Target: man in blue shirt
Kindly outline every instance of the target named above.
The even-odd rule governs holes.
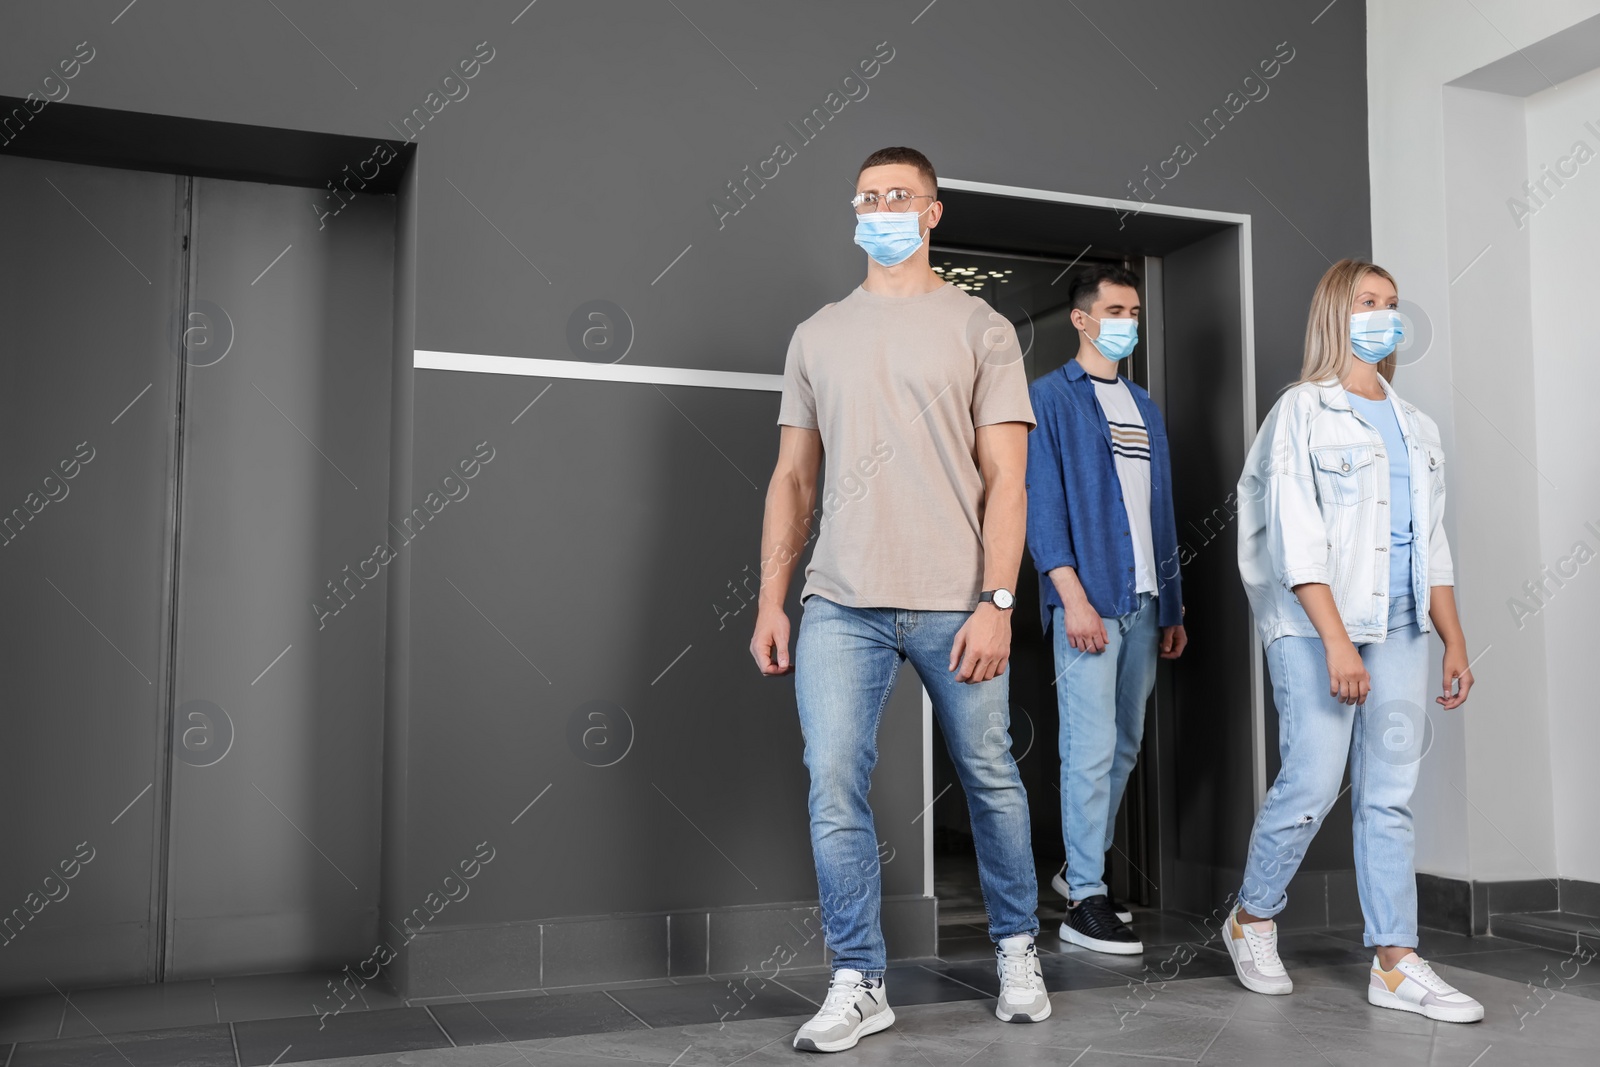
[[[1112,822],[1142,743],[1146,703],[1153,688],[1157,655],[1176,659],[1186,644],[1166,433],[1160,413],[1146,391],[1117,373],[1117,364],[1136,347],[1140,278],[1126,268],[1104,265],[1085,269],[1074,280],[1067,298],[1080,343],[1075,359],[1030,384],[1030,398],[1039,426],[1029,435],[1027,544],[1040,580],[1041,620],[1046,634],[1053,632],[1060,729],[1062,819],[1067,861],[1052,885],[1069,900],[1061,939],[1100,952],[1132,954],[1144,951],[1138,936],[1126,925],[1132,916],[1112,901],[1104,881],[1105,855],[1112,843]]]

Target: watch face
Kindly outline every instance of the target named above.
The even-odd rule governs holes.
[[[997,589],[993,595],[993,601],[996,607],[1003,610],[1010,609],[1013,605],[1014,599],[1011,593],[1004,589]]]

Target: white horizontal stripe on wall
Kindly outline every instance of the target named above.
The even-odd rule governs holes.
[[[618,364],[601,364],[579,361],[416,350],[414,354],[414,368],[421,369],[542,377],[782,392],[783,375],[772,374]]]

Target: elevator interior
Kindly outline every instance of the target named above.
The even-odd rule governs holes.
[[[1143,276],[1140,342],[1121,372],[1150,391],[1168,426],[1189,647],[1179,661],[1160,661],[1141,755],[1117,819],[1106,879],[1114,894],[1133,904],[1203,912],[1225,893],[1246,844],[1263,769],[1263,738],[1249,611],[1236,577],[1231,497],[1254,416],[1247,343],[1247,228],[1229,217],[1194,217],[948,180],[941,185],[942,217],[931,261],[944,276],[987,300],[1016,326],[1029,382],[1073,358],[1079,343],[1065,304],[1070,275],[1090,263],[1117,263]],[[1059,791],[1058,723],[1052,649],[1039,624],[1037,576],[1024,552],[1013,622],[1011,698],[1013,752],[1028,791],[1045,926],[1063,903],[1048,884],[1064,858]],[[930,785],[935,889],[941,900],[941,921],[983,921],[966,807],[935,724]]]

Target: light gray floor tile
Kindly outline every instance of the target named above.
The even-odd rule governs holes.
[[[284,1060],[276,1067],[287,1067],[291,1064],[320,1067],[525,1067],[531,1059],[537,1067],[559,1067],[556,1063],[531,1049],[505,1045],[491,1046],[490,1045],[395,1052],[376,1055],[307,1061]],[[589,1057],[589,1067],[607,1067],[608,1061]]]
[[[546,1053],[582,1053],[644,1063],[676,1063],[681,1067],[721,1067],[776,1041],[792,1051],[789,1042],[799,1023],[789,1019],[761,1019],[735,1022],[725,1026],[709,1025],[667,1027],[645,1031],[629,1031],[555,1039],[540,1045],[540,1059]]]
[[[847,1067],[961,1067],[993,1045],[990,1041],[945,1036],[937,1037],[902,1032],[898,1026],[862,1039],[854,1049],[829,1055],[827,1063]],[[769,1045],[739,1061],[739,1067],[770,1067],[809,1062],[811,1055],[795,1051],[790,1040],[786,1039]],[[1054,1067],[1062,1067],[1061,1049],[1026,1049],[1021,1057],[1006,1057],[1004,1062],[1050,1064]]]
[[[331,972],[258,975],[220,978],[214,980],[214,991],[218,1015],[223,1022],[308,1016],[337,1011],[359,1011],[402,1006],[400,999],[379,983],[368,983],[356,1000],[349,1001],[349,989],[343,989],[344,1000],[330,991],[328,983],[338,977]]]
[[[958,1005],[927,1005],[896,1009],[899,1029],[914,1038],[951,1039],[1079,1050],[1091,1045],[1104,1051],[1195,1059],[1224,1024],[1226,1018],[1203,1015],[1142,1013],[1126,1020],[1101,1004],[1098,1010],[1078,1011],[1077,993],[1053,995],[1053,1015],[1042,1023],[1009,1025],[994,1018],[991,1003],[974,1002]]]
[[[212,1024],[218,1021],[210,979],[71,992],[61,1032],[62,1038]]]

